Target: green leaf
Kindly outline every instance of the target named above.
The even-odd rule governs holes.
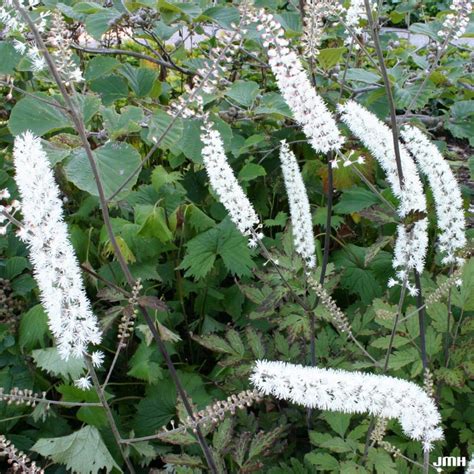
[[[18,256],[13,256],[8,258],[5,265],[4,277],[9,280],[13,280],[17,276],[22,273],[25,269],[29,267],[28,259],[24,257]]]
[[[170,420],[176,416],[176,390],[174,384],[168,379],[164,379],[158,385],[150,387],[147,391],[147,396],[138,403],[136,416],[134,420],[134,428],[136,436],[145,436],[155,432],[160,428],[169,423]]]
[[[376,297],[381,295],[381,287],[375,276],[373,269],[364,267],[366,249],[350,244],[346,246],[345,250],[335,255],[334,261],[337,267],[343,269],[341,283],[343,287],[359,295],[363,303],[368,304]],[[373,265],[380,258],[380,254],[373,260]]]
[[[378,197],[370,191],[359,187],[354,187],[344,191],[340,200],[334,207],[334,212],[341,214],[350,214],[367,208],[379,202]]]
[[[349,81],[360,82],[368,84],[377,84],[381,79],[379,75],[375,73],[369,71],[365,69],[357,68],[348,68],[346,76],[346,80]]]
[[[368,456],[368,460],[369,464],[373,466],[378,474],[396,474],[399,472],[396,464],[392,459],[389,453],[381,449],[370,448]]]
[[[163,376],[163,372],[158,363],[153,361],[152,358],[156,353],[154,346],[147,346],[146,342],[143,340],[129,362],[130,369],[127,374],[139,379],[144,380],[152,385],[157,383]]]
[[[48,438],[40,439],[33,445],[31,449],[46,457],[50,457],[54,462],[66,465],[67,469],[80,474],[96,474],[103,470],[108,473],[115,469],[122,473],[122,471],[114,460],[103,441],[97,428],[90,426],[85,427],[67,436],[52,438]]]
[[[343,438],[349,426],[351,419],[351,415],[349,414],[333,412],[327,412],[322,415],[325,420],[331,427],[334,431]]]
[[[105,75],[109,75],[113,71],[122,64],[117,59],[109,56],[96,56],[89,60],[87,64],[84,76],[87,81],[92,81],[101,77]]]
[[[421,84],[417,83],[409,86],[400,86],[396,83],[394,86],[394,97],[397,108],[403,109],[409,107],[416,96],[416,101],[414,105],[414,109],[419,109],[424,107],[428,103],[431,98],[435,96],[438,91],[437,87],[431,82],[429,82],[423,86],[422,92],[418,93]]]
[[[177,145],[178,145],[182,153],[189,159],[195,163],[202,164],[202,154],[203,144],[200,138],[202,122],[200,120],[182,119],[183,129],[182,136]]]
[[[248,162],[243,167],[239,173],[239,180],[244,181],[250,181],[255,179],[261,176],[266,176],[266,172],[264,168],[260,165],[254,163]]]
[[[128,97],[128,88],[126,80],[120,76],[115,74],[111,74],[107,76],[102,76],[90,82],[90,86],[91,90],[98,93],[102,98],[104,105],[112,105],[116,100]]]
[[[186,207],[185,217],[185,221],[196,231],[201,232],[209,229],[215,226],[215,221],[204,213],[203,211],[193,204],[191,204]]]
[[[474,258],[470,258],[463,267],[462,280],[462,284],[460,289],[456,289],[452,291],[452,301],[455,306],[461,308],[465,311],[474,311]]]
[[[99,175],[103,185],[106,198],[112,196],[117,189],[122,185],[124,181],[138,166],[141,162],[139,153],[131,145],[121,142],[108,142],[104,145],[94,150],[93,153],[97,166]],[[79,188],[95,196],[98,196],[97,188],[88,159],[83,149],[74,151],[66,163],[65,170],[67,178]],[[135,175],[119,194],[114,198],[117,200],[123,199],[131,190],[137,181],[138,175]]]
[[[321,49],[318,56],[318,62],[324,70],[328,70],[332,68],[342,60],[343,54],[347,51],[347,47],[341,47],[337,48],[329,48]]]
[[[338,437],[334,437],[329,439],[321,444],[321,448],[326,448],[334,452],[339,453],[343,453],[352,451],[352,448],[348,441],[346,441],[343,439]]]
[[[148,205],[144,205],[135,207],[135,212],[136,222],[141,225],[138,234],[147,237],[157,237],[161,242],[165,243],[170,241],[173,239],[173,235],[168,226],[164,208]]]
[[[66,361],[61,358],[56,348],[52,347],[52,348],[32,350],[32,356],[37,366],[52,375],[61,377],[66,380],[70,379],[75,380],[81,376],[86,367],[84,360],[71,357]]]
[[[120,16],[120,12],[113,8],[108,8],[101,11],[88,15],[85,21],[85,26],[88,33],[96,40],[100,40],[103,34],[106,33],[116,19],[117,20]]]
[[[149,142],[154,143],[154,140],[159,140],[159,149],[169,149],[179,145],[179,141],[181,140],[183,132],[183,127],[181,119],[175,119],[161,110],[159,110],[151,116],[149,121],[147,139]],[[166,132],[166,135],[162,135]]]
[[[152,69],[143,67],[139,68],[134,67],[129,64],[123,64],[119,71],[128,81],[131,88],[137,97],[145,97],[150,93],[157,79],[158,72]]]
[[[139,132],[141,129],[141,123],[143,120],[143,110],[134,106],[126,106],[121,109],[119,113],[116,112],[114,107],[102,108],[101,113],[104,120],[104,127],[108,132],[111,139],[115,139],[133,133]]]
[[[22,57],[15,49],[12,43],[4,41],[0,41],[0,57],[2,58],[0,62],[0,74],[5,75],[10,75],[14,74],[16,67],[20,61]]]
[[[28,96],[18,101],[12,110],[8,123],[8,127],[11,133],[15,136],[29,130],[37,136],[42,136],[50,132],[67,128],[72,127],[72,123],[68,117],[55,107],[39,100],[32,96]],[[35,96],[51,101],[53,98],[43,93],[37,93]]]
[[[293,116],[291,111],[289,107],[286,103],[283,98],[279,93],[274,92],[270,92],[262,95],[262,97],[259,102],[259,105],[253,110],[257,114],[276,114],[285,117],[292,118]]]
[[[216,23],[225,28],[230,28],[233,23],[238,24],[240,17],[238,9],[234,7],[220,6],[215,6],[208,9],[204,11],[202,15],[214,20]]]
[[[182,175],[178,172],[168,172],[161,164],[155,167],[152,173],[152,177],[151,179],[153,187],[158,192],[164,185],[169,184],[174,184],[180,181]]]
[[[457,120],[461,120],[466,118],[474,114],[474,100],[464,100],[462,101],[458,101],[454,103],[450,110],[450,113],[453,119]]]
[[[230,89],[224,94],[243,106],[249,107],[252,105],[257,96],[259,92],[259,87],[257,83],[252,81],[247,81],[239,80],[234,82]]]
[[[232,273],[240,277],[246,275],[250,275],[250,271],[253,265],[246,239],[236,230],[234,225],[229,220],[225,220],[216,227],[198,235],[187,243],[187,252],[179,268],[186,269],[186,276],[192,276],[198,279],[202,278],[208,274],[212,268],[217,257],[221,257],[226,268]]]
[[[324,453],[313,451],[305,455],[305,460],[322,471],[337,471],[339,464],[336,458],[328,453]]]
[[[48,317],[42,306],[43,305],[36,305],[29,310],[29,311],[22,315],[19,328],[19,344],[22,349],[30,350],[38,345],[42,345],[46,336],[48,333]]]

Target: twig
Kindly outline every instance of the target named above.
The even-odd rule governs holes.
[[[135,474],[135,470],[128,457],[122,445],[121,440],[121,436],[119,432],[109,405],[108,404],[94,368],[90,357],[88,354],[84,354],[84,359],[88,368],[90,374],[92,378],[93,383],[102,405],[106,413],[107,418],[113,435],[118,446],[122,456],[129,470],[130,474]]]
[[[379,68],[382,76],[386,91],[388,103],[389,104],[392,129],[393,142],[398,175],[401,188],[403,188],[403,180],[404,182],[399,143],[399,137],[396,116],[396,111],[391,88],[390,81],[385,64],[382,50],[378,33],[379,25],[374,23],[371,6],[369,0],[364,0],[368,22],[379,63]]]
[[[104,55],[125,55],[148,61],[158,65],[172,69],[177,70],[182,73],[191,76],[195,74],[194,72],[184,69],[174,64],[137,52],[130,50],[113,49],[105,48],[92,48],[83,46],[73,43],[72,48],[76,49],[76,50],[91,54]]]

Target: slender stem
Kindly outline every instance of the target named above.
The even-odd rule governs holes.
[[[298,304],[310,315],[312,311],[304,300],[300,296],[296,294],[291,286],[282,273],[280,268],[273,258],[268,250],[261,240],[259,239],[254,231],[252,231],[252,236],[256,241],[259,247],[264,258],[268,260],[272,265],[277,272],[284,285],[286,286],[290,293]]]
[[[193,75],[196,73],[182,68],[173,63],[172,63],[146,55],[142,53],[137,52],[130,50],[113,49],[105,48],[93,48],[77,45],[79,44],[72,44],[72,48],[76,49],[76,50],[91,54],[104,55],[124,55],[137,58],[145,60],[164,67],[177,70],[182,73],[188,75]]]
[[[382,371],[384,375],[388,369],[389,361],[397,328],[402,310],[405,298],[406,292],[406,279],[402,286],[396,315],[395,320],[393,325],[388,348],[386,353],[385,360]],[[375,427],[375,417],[372,417],[367,432],[365,444],[364,451],[361,461],[361,465],[364,466],[367,459],[370,443],[370,439],[373,431]]]
[[[27,96],[33,97],[34,99],[44,103],[53,107],[61,109],[67,111],[67,108],[55,101],[50,101],[41,97],[16,86],[12,83],[7,82],[0,79],[0,84],[1,84],[7,87],[10,87],[18,92],[19,92]]]
[[[390,111],[391,125],[397,170],[401,188],[403,188],[403,180],[404,182],[401,160],[398,129],[395,106],[391,86],[386,67],[381,46],[378,32],[379,30],[379,25],[374,22],[371,6],[369,0],[364,0],[368,22],[379,63],[379,67],[385,87]]]
[[[118,360],[119,354],[124,346],[125,345],[121,342],[120,341],[116,351],[115,352],[114,357],[107,373],[106,378],[103,384],[102,385],[102,390],[106,391],[105,390],[106,387],[109,382],[110,379],[116,364]]]
[[[118,446],[122,456],[126,464],[130,474],[135,474],[135,470],[128,457],[122,445],[121,441],[121,437],[114,419],[113,414],[107,401],[99,381],[91,360],[90,356],[88,354],[84,354],[84,358],[88,368],[90,374],[92,378],[93,383],[102,405],[105,410],[107,418],[115,440]]]
[[[126,297],[130,297],[130,293],[112,282],[104,278],[93,270],[85,265],[84,264],[80,264],[81,269],[95,278],[99,280],[112,289],[113,289],[122,294]]]
[[[419,273],[414,269],[415,283],[417,290],[417,302],[419,319],[420,339],[420,346],[423,369],[424,372],[428,368],[428,364],[426,350],[426,341],[425,318],[425,310],[420,277]]]
[[[39,404],[54,405],[62,406],[67,407],[99,407],[103,406],[102,403],[96,402],[71,402],[52,400],[33,396],[17,395],[12,394],[0,393],[0,400],[5,400],[20,401],[21,403],[28,402]]]
[[[83,120],[77,112],[53,60],[42,39],[34,23],[31,19],[27,11],[23,8],[18,0],[12,0],[15,6],[28,25],[33,35],[37,46],[42,52],[49,69],[60,91],[81,140],[95,180],[98,192],[104,224],[111,244],[119,264],[126,279],[131,288],[134,288],[135,281],[130,271],[114,234],[111,222],[103,185],[101,181],[96,162],[89,143],[87,137]],[[186,410],[189,416],[194,418],[193,410],[182,385],[178,377],[174,365],[158,332],[145,307],[139,305],[139,308],[142,313],[165,360],[171,375],[184,404]],[[197,433],[198,439],[211,472],[214,474],[218,473],[216,465],[210,450],[204,437],[198,428]]]

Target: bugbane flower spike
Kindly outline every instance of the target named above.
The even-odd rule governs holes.
[[[82,281],[79,265],[69,238],[66,224],[63,219],[63,212],[58,187],[55,182],[53,172],[39,139],[30,132],[26,132],[15,139],[14,150],[15,179],[20,193],[24,227],[20,235],[28,245],[35,278],[40,291],[42,303],[48,315],[50,328],[57,342],[59,353],[64,360],[71,356],[81,357],[89,344],[98,344],[102,338],[96,317],[92,312]]]
[[[258,230],[261,226],[259,219],[256,212],[236,178],[232,169],[227,160],[221,135],[213,126],[209,119],[205,117],[201,135],[201,140],[205,146],[202,151],[203,161],[212,188],[227,211],[231,220],[242,234],[247,237],[251,236],[248,243],[252,246],[257,245],[255,240],[264,237]]]
[[[70,82],[80,82],[84,80],[80,69],[73,60],[72,51],[72,44],[71,33],[68,29],[61,12],[57,10],[53,13],[52,20],[52,25],[48,39],[49,43],[54,47],[52,54],[57,68],[61,76],[67,85]]]
[[[387,175],[387,179],[396,197],[400,200],[398,213],[401,218],[426,213],[426,201],[421,182],[414,162],[405,148],[400,144],[401,163],[404,176],[403,188],[400,184],[396,163],[392,134],[389,128],[367,109],[353,101],[349,101],[339,107],[343,121],[347,124],[352,133],[369,149]],[[428,242],[427,228],[429,223],[426,217],[415,221],[410,231],[403,225],[398,225],[398,234],[395,248],[393,265],[397,272],[398,280],[405,281],[411,294],[416,294],[416,290],[408,281],[408,270],[415,269],[419,274],[423,271]],[[389,281],[390,285],[396,282]]]
[[[463,35],[467,28],[469,23],[469,18],[472,11],[472,0],[453,0],[450,6],[451,13],[446,16],[443,24],[443,28],[439,31],[438,35],[447,41],[460,38]]]
[[[295,51],[291,50],[288,42],[284,37],[284,31],[281,25],[271,14],[267,14],[263,9],[250,15],[251,20],[258,23],[257,28],[263,38],[263,44],[267,51],[271,68],[276,78],[277,84],[283,97],[290,108],[296,121],[302,128],[315,151],[324,153],[340,148],[343,142],[335,121],[323,100],[316,92],[312,85],[304,68]]]
[[[441,418],[433,400],[416,384],[400,379],[387,376],[312,367],[306,367],[280,362],[271,362],[263,360],[256,363],[250,381],[262,394],[270,395],[310,408],[348,413],[368,413],[373,416],[399,420],[405,434],[412,439],[422,441],[424,450],[431,450],[433,442],[444,437],[440,426]]]
[[[304,4],[304,19],[302,43],[304,56],[309,59],[311,58],[315,59],[319,54],[319,50],[324,31],[325,21],[329,16],[337,15],[341,13],[342,7],[338,0],[306,0]]]
[[[439,228],[440,228],[439,242],[440,250],[446,254],[442,260],[444,264],[456,263],[462,263],[462,259],[456,259],[456,252],[463,248],[466,244],[465,228],[466,224],[463,209],[463,203],[460,188],[450,167],[436,147],[423,132],[413,126],[407,126],[402,130],[401,134],[407,148],[414,158],[421,172],[427,176],[434,197]]]
[[[291,217],[293,238],[296,252],[303,258],[308,268],[314,268],[316,264],[315,251],[315,245],[310,207],[305,185],[295,156],[289,148],[286,141],[281,141],[280,158],[289,204]]]

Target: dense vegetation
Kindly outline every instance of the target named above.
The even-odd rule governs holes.
[[[214,92],[205,96],[205,106],[223,139],[228,160],[263,224],[264,250],[249,247],[210,187],[203,164],[200,120],[192,117],[173,119],[170,108],[220,45],[219,31],[239,23],[238,6],[223,2],[154,0],[95,2],[44,0],[30,15],[57,9],[65,20],[74,48],[73,60],[83,73],[84,81],[65,86],[78,103],[108,202],[111,226],[130,273],[143,287],[131,288],[105,226],[96,184],[77,130],[49,70],[34,71],[34,62],[15,48],[13,35],[0,35],[0,186],[18,199],[12,160],[13,138],[28,129],[41,138],[62,193],[65,216],[90,297],[105,334],[100,345],[106,360],[97,372],[110,412],[105,409],[96,389],[82,390],[73,383],[84,371],[83,360],[62,361],[56,351],[25,246],[12,223],[0,239],[0,378],[1,382],[0,433],[50,473],[129,472],[124,455],[138,472],[204,473],[207,464],[168,366],[138,305],[147,308],[196,412],[252,387],[248,377],[257,358],[311,365],[312,320],[306,308],[313,310],[316,366],[383,373],[366,354],[382,364],[391,348],[386,374],[427,385],[420,351],[419,298],[407,294],[400,299],[401,287],[388,288],[397,220],[381,197],[393,205],[398,203],[374,157],[339,123],[346,138],[343,151],[365,161],[327,171],[330,156],[314,152],[279,91],[255,26],[250,26]],[[250,404],[219,417],[220,405],[208,410],[201,428],[220,472],[314,473],[420,473],[423,456],[420,443],[407,439],[395,421],[390,421],[384,441],[370,442],[369,416],[314,410],[249,393],[241,396]],[[439,47],[438,33],[450,1],[393,1],[380,2],[381,41],[399,122],[411,122],[428,132],[451,166],[462,189],[470,239],[474,168],[472,50],[466,42],[452,44],[433,67]],[[445,441],[436,444],[430,461],[442,456],[470,456],[474,449],[473,361],[474,263],[467,250],[461,286],[452,285],[451,267],[442,264],[436,243],[437,231],[433,194],[427,187],[430,244],[425,269],[421,277],[422,296],[427,302],[424,333],[428,366],[442,419]],[[343,25],[333,20],[326,23],[318,57],[304,61],[318,91],[333,112],[342,101],[352,97],[390,125],[390,105],[370,35],[359,35],[364,48],[349,46]],[[318,265],[312,273],[344,311],[363,350],[333,326],[331,313],[309,286],[303,262],[294,251],[287,198],[279,161],[280,140],[285,139],[298,159],[310,199]],[[302,16],[295,1],[262,0],[255,3],[276,15],[293,47],[302,53]],[[423,45],[396,34],[393,27],[424,36]],[[111,427],[111,416],[124,443],[120,452]],[[382,194],[375,194],[361,178],[361,174]],[[474,33],[471,22],[464,39]],[[395,339],[389,343],[396,317]],[[31,42],[31,31],[22,33]]]

